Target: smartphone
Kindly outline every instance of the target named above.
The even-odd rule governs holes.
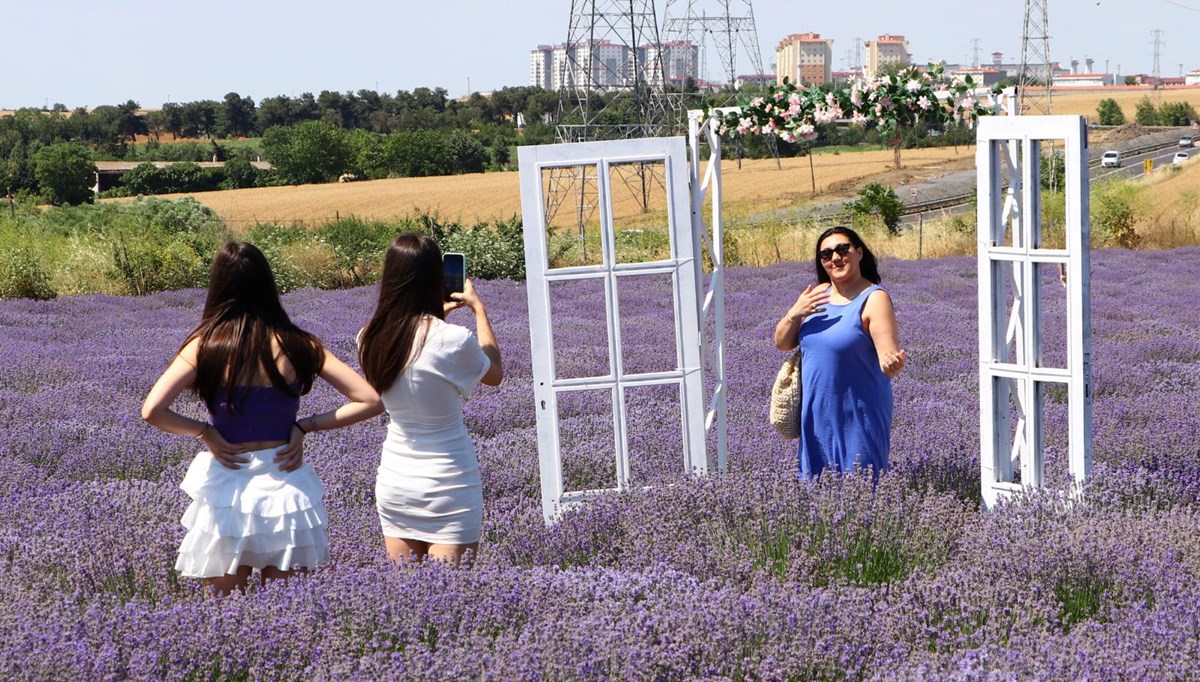
[[[465,254],[459,253],[443,253],[443,271],[445,286],[446,300],[450,301],[450,293],[462,293],[464,289],[464,282],[466,275]]]

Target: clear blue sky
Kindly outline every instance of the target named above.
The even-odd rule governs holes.
[[[453,96],[479,91],[529,83],[529,51],[538,44],[564,42],[568,29],[571,0],[211,0],[202,3],[171,0],[5,0],[0,3],[0,65],[0,109],[63,103],[69,107],[114,104],[132,98],[145,107],[158,107],[163,101],[219,100],[230,90],[258,101],[268,96],[368,89],[391,92],[424,86],[443,87]],[[812,31],[834,39],[834,69],[841,69],[855,38],[871,39],[882,33],[904,34],[917,61],[970,59],[974,39],[978,37],[984,62],[994,50],[1004,52],[1006,61],[1019,62],[1024,1],[965,2],[961,0],[853,0],[845,3],[802,0],[754,0],[754,8],[764,63],[769,70],[776,43],[788,33]],[[1071,58],[1094,57],[1097,70],[1121,68],[1123,74],[1152,71],[1152,29],[1164,29],[1161,72],[1168,77],[1200,67],[1200,43],[1192,26],[1200,25],[1200,0],[1050,0],[1051,58],[1064,64]],[[686,0],[674,0],[673,12],[687,6]],[[658,0],[660,22],[667,2]]]

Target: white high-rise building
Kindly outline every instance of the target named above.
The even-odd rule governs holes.
[[[568,89],[583,85],[589,81],[587,72],[588,64],[592,63],[591,83],[596,87],[617,89],[631,87],[636,79],[633,71],[634,55],[628,47],[607,42],[597,41],[592,43],[545,45],[540,45],[531,52],[530,85],[551,90]],[[637,49],[638,65],[643,70],[642,77],[648,80],[647,75],[652,73],[656,60],[661,60],[664,75],[668,82],[681,82],[688,77],[696,77],[698,70],[698,47],[687,43],[670,43],[662,45],[661,52],[647,45]],[[592,54],[596,56],[593,64],[590,59]]]
[[[536,49],[532,50],[530,56],[530,85],[548,90],[553,89],[553,78],[554,74],[553,63],[554,48],[549,45],[539,45]]]

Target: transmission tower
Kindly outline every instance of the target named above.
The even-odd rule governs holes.
[[[718,56],[725,80],[727,99],[722,104],[732,104],[738,85],[739,69],[749,68],[757,80],[765,75],[751,0],[667,0],[664,10],[663,37],[669,44],[695,45],[706,60],[710,47]],[[764,136],[767,147],[779,167],[779,160],[776,136],[768,133]],[[700,80],[708,80],[703,64],[695,76]],[[739,162],[742,149],[738,147]]]
[[[854,39],[855,65],[852,70],[857,71],[857,76],[862,76],[864,71],[862,55],[863,43],[862,39],[857,37]]]
[[[975,37],[972,41],[972,58],[971,63],[973,69],[980,69],[980,60],[981,40]]]
[[[667,42],[695,45],[706,55],[710,45],[718,56],[726,83],[731,90],[736,89],[738,69],[747,67],[758,76],[764,75],[762,54],[759,45],[751,0],[667,0],[664,11],[663,34]],[[696,73],[697,78],[704,79],[708,74]]]
[[[1025,0],[1025,9],[1019,84],[1019,111],[1023,113],[1048,115],[1052,113],[1052,100],[1053,66],[1050,59],[1049,43],[1048,0]]]
[[[653,0],[572,0],[568,38],[563,47],[559,84],[561,116],[557,130],[558,141],[567,142],[648,137],[663,135],[670,120],[664,88],[663,52]],[[607,122],[614,117],[604,115],[609,110],[622,111],[620,123]]]
[[[1154,89],[1156,93],[1156,97],[1160,96],[1161,78],[1160,60],[1161,56],[1161,51],[1164,44],[1162,38],[1164,32],[1160,29],[1154,29],[1152,33],[1153,41],[1153,67],[1152,72],[1154,79]]]
[[[664,61],[670,58],[660,39],[654,0],[572,0],[568,37],[557,59],[560,117],[556,130],[559,143],[656,137],[668,134],[683,121],[681,112],[674,112],[665,90]],[[556,222],[577,228],[581,246],[586,254],[586,235],[595,217],[599,201],[595,166],[583,165],[552,169],[548,174],[544,210],[548,224]],[[622,166],[619,175],[635,196],[648,197],[649,188],[666,182],[653,164],[632,164],[627,168]]]

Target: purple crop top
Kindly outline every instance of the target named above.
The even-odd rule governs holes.
[[[223,392],[209,409],[213,425],[225,440],[231,443],[239,443],[257,441],[285,441],[289,439],[292,426],[296,419],[299,407],[299,397],[292,397],[274,386],[238,386],[233,389],[233,395],[237,405],[230,411],[228,392]],[[298,393],[300,384],[289,385]]]

